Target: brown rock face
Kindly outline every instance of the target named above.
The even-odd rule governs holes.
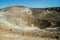
[[[39,19],[35,19],[34,25],[37,26],[42,29],[46,28],[50,26],[51,26],[51,23],[47,21],[49,20]]]
[[[59,13],[60,9],[59,11],[60,7],[59,9],[55,8],[57,9],[54,8],[50,8],[49,10],[49,7],[46,11],[45,9],[40,10],[40,12],[34,14],[35,20],[39,19],[43,20],[47,20],[49,23],[50,21],[51,27],[60,27],[59,23],[60,25],[60,11]],[[41,25],[39,23],[36,25]],[[46,23],[47,25],[47,22],[45,22]],[[51,10],[50,11],[50,9],[51,9]],[[37,12],[37,11],[36,10],[36,12]],[[39,22],[40,22],[40,21],[39,20]],[[36,21],[36,23],[37,23],[37,22]],[[44,23],[44,25],[45,25],[45,24]],[[48,24],[48,25],[49,25],[50,24]],[[43,26],[43,25],[42,24],[42,26]]]

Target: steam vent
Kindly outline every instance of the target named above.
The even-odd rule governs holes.
[[[33,8],[22,6],[13,6],[9,7],[0,9],[0,40],[60,40],[60,7],[56,7],[46,8]]]

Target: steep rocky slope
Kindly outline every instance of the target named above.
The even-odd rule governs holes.
[[[42,25],[43,26],[45,25],[45,27],[48,26],[50,24],[50,26],[52,27],[52,26],[56,27],[56,26],[60,26],[59,24],[60,24],[60,7],[53,7],[53,8],[41,8],[41,9],[38,9],[38,8],[33,8],[32,12],[33,11],[33,15],[35,17],[35,20],[34,20],[35,22],[34,23],[36,23],[35,25]],[[40,24],[39,24],[39,21],[41,21]],[[35,11],[34,9],[36,9]],[[45,20],[46,22],[44,22]],[[46,23],[46,24],[43,23]],[[38,11],[38,10],[40,10]],[[37,11],[36,11],[37,10]]]
[[[60,40],[60,29],[59,31],[60,28],[60,24],[59,26],[60,22],[60,7],[46,8],[31,8],[23,6],[11,6],[13,7],[9,7],[1,9],[0,10],[0,40]]]

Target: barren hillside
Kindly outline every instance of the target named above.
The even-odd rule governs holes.
[[[31,8],[23,6],[11,6],[13,7],[9,7],[1,9],[0,10],[0,40],[60,40],[60,7],[46,8]]]

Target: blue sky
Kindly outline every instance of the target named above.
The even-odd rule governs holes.
[[[60,0],[0,0],[0,8],[5,8],[6,7],[18,5],[23,6],[31,7],[36,8],[40,8],[51,7],[55,7],[59,6],[60,8]]]

